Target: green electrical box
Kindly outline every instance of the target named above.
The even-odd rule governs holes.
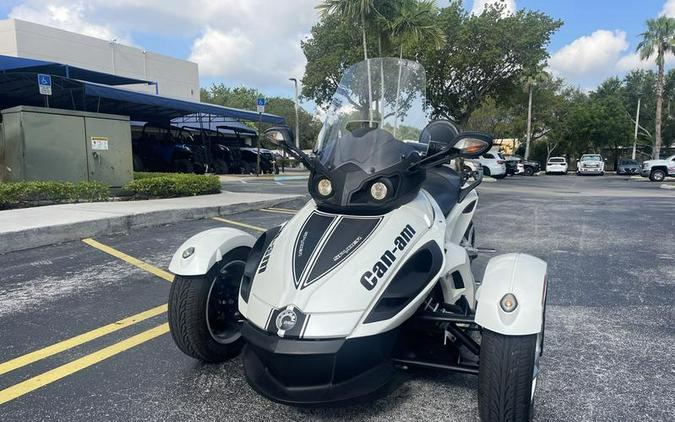
[[[76,182],[81,181],[100,181],[113,188],[121,187],[133,178],[131,135],[129,120],[127,116],[25,106],[20,106],[2,110],[2,123],[0,130],[0,181],[52,180]]]

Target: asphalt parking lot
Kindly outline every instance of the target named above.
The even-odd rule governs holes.
[[[441,374],[423,371],[411,373],[408,381],[388,396],[368,404],[339,409],[298,409],[272,403],[256,395],[244,380],[239,359],[220,365],[202,365],[179,352],[167,331],[165,307],[172,277],[165,272],[172,254],[187,237],[205,229],[234,224],[254,234],[289,219],[303,203],[297,199],[277,208],[169,225],[0,255],[0,421],[181,420],[234,420],[452,421],[477,420],[477,378],[469,375]],[[545,259],[549,265],[549,287],[545,347],[536,399],[536,421],[672,421],[675,409],[675,191],[660,189],[657,184],[620,177],[537,176],[511,178],[481,185],[476,220],[478,246],[495,248],[498,253],[520,251]],[[305,180],[225,182],[227,190],[291,193],[305,192]],[[479,279],[489,255],[474,262]]]

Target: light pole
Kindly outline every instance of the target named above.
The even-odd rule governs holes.
[[[296,146],[299,150],[300,146],[299,138],[300,140],[299,125],[299,114],[298,91],[298,82],[296,78],[289,78],[290,81],[294,82],[294,86],[295,90],[294,92],[295,114],[295,140]]]
[[[641,102],[641,97],[638,97],[638,100],[636,114],[635,122],[634,135],[634,142],[632,152],[632,159],[635,160],[636,156],[636,147],[638,131],[639,123],[639,117]]]
[[[532,104],[533,88],[533,84],[531,80],[528,85],[528,89],[529,93],[528,98],[528,110],[527,123],[526,146],[524,159],[527,160],[529,159],[530,148],[531,136],[531,124]]]

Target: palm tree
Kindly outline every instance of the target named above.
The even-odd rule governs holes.
[[[396,2],[394,16],[392,19],[387,22],[392,39],[399,44],[399,59],[403,59],[404,46],[409,47],[413,47],[418,45],[423,42],[432,44],[439,49],[445,40],[445,36],[442,30],[436,23],[435,19],[438,12],[438,9],[434,0],[400,0]],[[394,111],[398,113],[399,94],[400,90],[402,67],[402,61],[399,67],[396,101]],[[397,123],[397,119],[395,119],[394,135],[396,135]]]
[[[399,0],[396,5],[395,15],[388,25],[393,39],[398,42],[400,57],[402,59],[404,46],[411,47],[418,45],[423,42],[431,44],[438,48],[442,45],[445,39],[444,33],[435,21],[438,9],[434,0]]]
[[[656,52],[656,59],[658,70],[656,89],[655,142],[653,152],[653,158],[658,159],[660,155],[661,143],[662,108],[664,84],[664,58],[665,54],[675,52],[675,19],[664,16],[654,19],[647,20],[647,31],[641,34],[642,40],[637,47],[641,60],[647,60]]]
[[[373,24],[377,11],[375,7],[375,0],[325,0],[315,8],[319,11],[322,17],[333,14],[336,14],[344,19],[352,21],[360,19],[362,32],[362,39],[364,55],[364,60],[366,60],[368,77],[368,97],[369,119],[372,125],[372,97],[370,63],[368,62],[367,45],[367,40],[366,36],[369,26]]]

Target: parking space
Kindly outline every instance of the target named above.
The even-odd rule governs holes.
[[[0,256],[0,420],[353,420],[400,421],[477,419],[477,377],[416,371],[391,395],[370,403],[339,409],[297,409],[272,403],[254,393],[246,383],[239,359],[220,365],[203,365],[178,352],[168,332],[164,307],[171,284],[164,276],[173,251],[188,237],[208,228],[235,225],[253,234],[288,220],[303,202],[295,200],[277,208],[136,230],[131,233],[96,237],[95,243],[78,241]],[[590,420],[669,420],[675,412],[675,367],[672,344],[675,340],[675,256],[672,246],[675,236],[675,192],[621,177],[540,176],[510,178],[481,186],[476,219],[478,246],[495,248],[498,253],[518,251],[537,255],[549,263],[549,291],[545,349],[536,406],[536,421]],[[268,180],[249,183],[227,182],[224,189],[269,192],[305,193],[306,181],[284,181],[282,185]],[[490,256],[482,256],[475,262],[478,277]]]

